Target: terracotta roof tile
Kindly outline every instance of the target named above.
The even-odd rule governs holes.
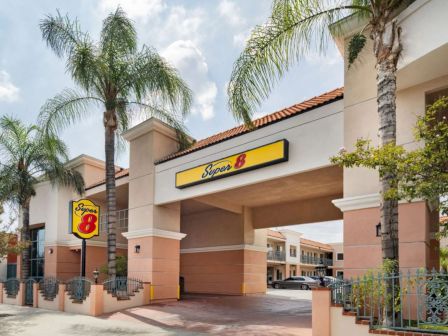
[[[282,239],[286,239],[284,235],[280,232],[269,229],[267,230],[267,234],[270,238],[271,237]]]
[[[301,237],[300,242],[301,244],[316,248],[328,250],[333,250],[332,246],[322,243],[315,241],[302,238]]]
[[[124,177],[129,175],[129,169],[124,169],[122,168],[116,172],[115,177],[117,179]],[[105,179],[103,179],[90,185],[85,188],[87,190],[103,184],[105,183]]]
[[[262,117],[253,121],[256,129],[264,127],[276,122],[308,111],[321,106],[343,98],[343,88],[338,88],[307,100],[276,112]],[[162,163],[170,160],[202,149],[243,134],[250,132],[251,130],[244,125],[240,125],[228,130],[219,133],[198,141],[189,148],[172,154],[156,162],[156,164]]]

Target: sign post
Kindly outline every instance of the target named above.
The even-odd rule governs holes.
[[[70,202],[70,223],[69,232],[76,236],[77,238],[82,239],[81,264],[81,276],[85,278],[86,272],[86,240],[99,235],[99,229],[100,207],[90,200],[86,199],[82,199],[80,200]]]

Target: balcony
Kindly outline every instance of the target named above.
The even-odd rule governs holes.
[[[286,255],[284,251],[268,251],[267,254],[267,260],[270,261],[276,261],[285,262],[286,260]]]
[[[128,229],[128,209],[122,209],[116,211],[116,219],[117,217],[116,230],[119,231],[127,231]],[[104,214],[100,216],[100,232],[107,232],[107,227],[106,222],[107,216],[106,211]]]
[[[328,258],[322,258],[304,255],[301,255],[301,262],[302,264],[306,264],[315,265],[322,264],[326,266],[332,266],[333,264],[333,260]]]

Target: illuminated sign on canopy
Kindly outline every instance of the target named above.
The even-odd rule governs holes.
[[[180,189],[206,182],[260,168],[289,160],[288,159],[288,141],[284,139],[278,141],[227,157],[176,173],[176,179],[175,183],[176,187]]]
[[[99,229],[100,207],[90,200],[86,199],[80,199],[82,200],[74,201],[70,202],[70,233],[81,239],[89,239],[95,236],[99,236]]]

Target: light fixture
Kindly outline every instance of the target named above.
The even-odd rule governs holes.
[[[98,282],[99,273],[98,269],[95,269],[93,272],[93,277],[96,285]]]
[[[381,237],[381,223],[378,223],[376,226],[376,237]]]
[[[53,252],[53,248],[49,248],[48,252],[50,253],[48,254],[53,254],[54,250]]]
[[[135,253],[138,253],[136,254],[140,253],[140,245],[135,245]]]

